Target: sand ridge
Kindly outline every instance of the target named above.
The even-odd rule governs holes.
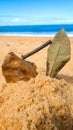
[[[65,129],[69,130],[73,130],[73,107],[72,103],[73,101],[69,99],[73,99],[73,88],[72,86],[67,84],[64,80],[51,79],[50,77],[42,76],[43,75],[39,75],[35,78],[33,78],[29,81],[27,83],[22,81],[15,83],[7,84],[3,85],[0,89],[0,129],[3,130],[26,130],[53,130],[51,129],[57,130],[61,130],[59,129],[65,130]]]

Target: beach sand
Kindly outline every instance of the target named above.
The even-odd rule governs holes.
[[[14,52],[17,56],[21,57],[21,55],[25,54],[36,48],[41,45],[45,42],[51,39],[51,40],[54,38],[48,37],[25,37],[19,36],[21,37],[15,36],[0,36],[0,130],[50,130],[73,130],[73,38],[70,38],[71,46],[71,59],[63,68],[59,73],[57,76],[57,79],[53,79],[48,76],[46,76],[46,65],[47,51],[48,47],[47,47],[43,49],[39,52],[33,55],[26,59],[27,60],[36,64],[37,68],[38,75],[36,78],[32,78],[31,80],[27,82],[21,81],[14,83],[6,84],[5,80],[2,74],[2,71],[1,66],[3,62],[6,55],[10,52]]]
[[[21,55],[25,54],[36,48],[41,45],[45,42],[51,39],[52,41],[52,38],[50,37],[29,37],[17,36],[19,37],[15,36],[0,36],[0,84],[4,83],[5,82],[4,80],[4,76],[3,78],[2,73],[1,66],[7,53],[12,52],[14,52],[17,56],[21,57]],[[34,62],[36,64],[38,73],[46,75],[45,74],[46,69],[46,65],[47,51],[48,47],[45,48],[33,55],[26,59],[27,60],[31,62]],[[63,78],[68,82],[72,82],[73,84],[73,38],[70,38],[71,46],[71,59],[63,68],[60,72],[58,78]]]

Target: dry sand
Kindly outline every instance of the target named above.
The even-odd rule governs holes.
[[[2,65],[4,59],[7,54],[7,53],[12,52],[13,52],[20,57],[22,57],[20,56],[29,52],[37,47],[41,45],[45,42],[50,39],[51,39],[53,38],[45,37],[23,37],[11,36],[13,37],[9,36],[0,36],[0,66]],[[46,63],[47,51],[48,47],[46,47],[46,48],[37,53],[30,57],[25,60],[27,60],[31,62],[34,62],[36,65],[38,69],[37,68],[38,73],[43,74],[45,75],[46,67]],[[73,83],[73,38],[70,38],[71,44],[71,59],[60,72],[58,77],[60,78],[64,78],[67,82]],[[0,69],[0,84],[4,83],[4,76],[3,78],[2,73],[1,66]]]
[[[29,80],[31,81],[25,82],[21,81],[16,83],[6,84],[5,81],[4,76],[3,78],[2,73],[1,66],[5,57],[9,52],[13,52],[20,57],[23,55],[39,46],[48,40],[53,38],[43,37],[28,37],[0,36],[0,130],[73,130],[73,81],[73,38],[70,38],[71,44],[71,59],[64,67],[60,72],[57,77],[60,80],[55,79],[51,79],[50,77],[45,76],[46,68],[46,63],[47,51],[48,47],[47,47],[39,52],[28,58],[27,59],[28,61],[33,62],[36,64],[37,68],[38,76],[34,79]]]

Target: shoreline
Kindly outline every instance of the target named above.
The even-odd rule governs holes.
[[[57,33],[53,34],[21,34],[13,33],[15,34],[10,33],[12,34],[8,33],[4,33],[6,34],[0,34],[0,38],[2,36],[10,36],[23,37],[54,37],[56,34]],[[65,33],[69,36],[67,37],[73,37],[73,34],[71,34]]]
[[[11,36],[24,37],[54,37],[55,35],[56,34],[51,35],[50,33],[49,35],[43,34],[44,35],[40,34],[19,34],[15,33],[13,34],[7,33],[9,34],[0,34],[0,36]]]

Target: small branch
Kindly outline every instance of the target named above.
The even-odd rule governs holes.
[[[24,55],[22,55],[22,58],[23,60],[32,55],[39,51],[47,46],[53,42],[50,40],[48,41],[42,45],[30,52]]]

